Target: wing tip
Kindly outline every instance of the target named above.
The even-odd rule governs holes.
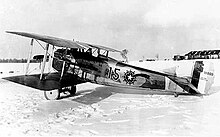
[[[11,31],[4,31],[7,33],[14,33]]]
[[[6,33],[17,34],[20,32],[10,31],[5,31]]]

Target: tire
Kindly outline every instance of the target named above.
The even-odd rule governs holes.
[[[75,86],[71,86],[71,88],[69,92],[71,95],[75,95],[76,93],[76,86],[74,85]]]
[[[44,95],[47,100],[56,100],[60,98],[60,90],[58,89],[54,90],[48,91],[44,91]]]
[[[174,97],[178,97],[179,95],[176,93],[174,93]]]

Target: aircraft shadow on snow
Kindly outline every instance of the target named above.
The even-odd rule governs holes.
[[[73,101],[87,105],[90,105],[94,103],[97,103],[113,95],[118,93],[123,94],[131,94],[148,95],[173,95],[173,93],[172,91],[168,92],[169,91],[163,92],[162,92],[158,90],[154,90],[150,89],[146,90],[147,89],[142,90],[132,89],[125,89],[116,87],[112,87],[104,86],[102,87],[98,87],[94,89],[88,90],[81,90],[73,96],[73,95],[62,96],[60,99],[70,98],[76,96],[76,97],[78,98],[71,99]],[[182,93],[179,95],[190,96],[189,94],[185,93],[186,94]],[[77,96],[81,96],[79,97],[78,97]]]

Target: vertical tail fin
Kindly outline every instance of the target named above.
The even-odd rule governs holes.
[[[196,61],[193,68],[192,75],[192,79],[191,81],[192,85],[196,87],[201,94],[209,94],[209,92],[208,92],[211,87],[212,83],[213,85],[214,79],[214,64],[212,62],[204,61]],[[195,91],[192,89],[189,90],[190,93],[194,93]]]

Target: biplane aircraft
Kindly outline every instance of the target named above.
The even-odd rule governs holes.
[[[109,86],[134,89],[156,89],[162,92],[171,92],[176,97],[181,94],[194,95],[208,95],[209,91],[214,79],[214,70],[213,63],[205,61],[195,61],[187,66],[187,73],[182,73],[185,75],[179,75],[174,68],[169,68],[159,71],[141,67],[129,64],[125,61],[119,61],[110,57],[109,52],[116,52],[120,54],[127,60],[126,55],[126,50],[121,51],[108,47],[70,40],[63,39],[54,37],[23,32],[15,32],[7,31],[7,33],[15,34],[30,38],[31,38],[30,50],[29,57],[27,61],[26,74],[18,76],[8,77],[4,78],[4,79],[44,91],[45,99],[52,100],[59,99],[61,93],[67,91],[72,95],[75,95],[76,91],[76,85],[82,83],[89,82]],[[41,41],[46,43],[45,50],[42,62],[41,73],[39,74],[27,74],[27,72],[32,56],[32,49],[34,40],[41,44],[37,41]],[[48,55],[52,62],[52,67],[57,71],[46,73],[44,71],[46,62]],[[53,51],[51,55],[48,51],[49,46],[58,47],[56,51]],[[180,88],[172,88],[174,85]]]

